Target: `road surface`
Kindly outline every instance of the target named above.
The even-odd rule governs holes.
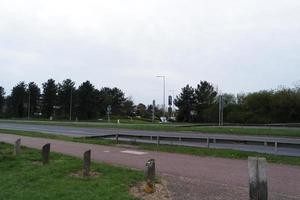
[[[270,146],[242,144],[227,144],[217,143],[215,144],[211,143],[209,148],[231,149],[243,151],[250,151],[262,153],[274,154],[292,156],[300,156],[300,138],[295,138],[269,137],[237,135],[223,134],[198,133],[186,132],[176,132],[150,131],[130,130],[120,129],[98,128],[85,128],[73,127],[50,125],[40,125],[28,124],[10,123],[0,122],[0,129],[20,130],[25,131],[32,131],[46,133],[50,134],[63,135],[75,137],[90,136],[101,136],[115,134],[117,133],[121,135],[123,134],[151,136],[158,136],[156,135],[165,136],[188,137],[209,137],[213,136],[214,138],[239,139],[246,139],[257,140],[255,139],[264,140],[268,140],[282,142],[291,142],[299,144],[299,148],[291,148],[279,147],[275,152],[274,147]],[[171,142],[163,141],[160,143],[179,145],[192,146],[201,147],[205,147],[205,144],[190,142]],[[149,142],[148,140],[143,142]]]

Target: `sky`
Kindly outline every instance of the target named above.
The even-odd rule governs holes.
[[[265,89],[275,89],[281,86],[292,87],[300,81],[300,0],[294,0],[209,0],[105,0],[86,0],[82,1],[72,0],[0,0],[0,86],[4,87],[7,95],[19,81],[36,82],[39,86],[48,79],[52,78],[59,82],[67,78],[73,79],[78,87],[83,81],[90,80],[97,88],[106,87],[118,87],[122,90],[137,103],[142,102],[149,105],[154,98],[158,103],[162,103],[163,80],[156,75],[164,75],[166,79],[166,94],[178,94],[183,86],[189,84],[195,87],[202,80],[209,81],[223,93],[244,93],[257,91]]]

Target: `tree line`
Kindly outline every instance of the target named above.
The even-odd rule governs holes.
[[[177,97],[174,102],[178,109],[177,112],[177,120],[187,122],[217,123],[219,119],[220,95],[222,95],[223,113],[224,122],[231,123],[258,123],[262,124],[269,123],[289,123],[300,122],[300,87],[290,88],[283,88],[275,90],[266,90],[245,94],[239,94],[235,95],[231,94],[219,94],[210,82],[202,81],[194,88],[189,85],[187,85],[181,89],[181,93]]]
[[[0,86],[0,117],[13,118],[24,118],[29,116],[31,118],[45,118],[91,120],[105,117],[107,113],[107,108],[110,104],[112,115],[123,117],[134,117],[136,116],[148,119],[152,118],[153,105],[146,105],[142,103],[135,105],[131,98],[125,97],[124,92],[120,89],[115,87],[113,88],[103,87],[99,90],[89,81],[85,81],[76,89],[75,82],[70,79],[66,79],[60,83],[56,83],[52,78],[42,84],[42,88],[39,88],[37,84],[33,82],[27,84],[23,81],[14,86],[10,95],[5,96],[4,88]],[[176,117],[176,121],[183,122],[217,123],[219,119],[219,106],[220,96],[222,95],[223,113],[224,123],[285,123],[300,122],[300,88],[283,88],[275,90],[266,90],[245,94],[219,94],[216,88],[210,83],[206,81],[201,81],[194,87],[187,85],[182,88],[180,94],[175,97],[174,102],[177,110],[171,115]],[[162,107],[155,106],[155,116],[157,120],[163,115],[163,111]]]
[[[121,116],[132,117],[139,113],[139,109],[130,98],[126,97],[123,91],[116,87],[112,88],[104,87],[99,90],[89,81],[83,82],[77,89],[75,86],[75,82],[70,79],[66,79],[60,83],[56,83],[54,79],[50,79],[42,84],[42,89],[40,89],[36,83],[32,82],[26,84],[23,80],[13,87],[10,95],[5,96],[5,92],[3,87],[0,87],[0,116],[8,118],[23,118],[27,117],[34,118],[40,118],[71,119],[88,120],[101,118],[107,115],[107,107],[110,105],[112,109],[111,113],[116,116]],[[156,114],[159,115],[160,111]],[[160,110],[157,107],[156,110]]]

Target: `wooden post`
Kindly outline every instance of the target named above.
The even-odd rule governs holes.
[[[42,163],[44,164],[48,164],[49,162],[50,147],[50,143],[45,144],[42,148]]]
[[[146,178],[146,185],[144,189],[145,192],[148,193],[153,193],[155,190],[155,160],[153,159],[151,159],[147,161],[146,164],[145,174]]]
[[[86,177],[90,176],[90,172],[91,160],[91,150],[89,150],[85,152],[83,156],[83,176]]]
[[[249,196],[250,200],[267,200],[268,198],[267,176],[266,174],[267,162],[265,158],[249,157],[248,159],[248,163],[249,183]]]
[[[21,150],[21,139],[20,138],[15,141],[14,150],[14,155],[16,155],[20,154]]]

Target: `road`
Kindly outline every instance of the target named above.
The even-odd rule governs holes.
[[[28,137],[8,134],[0,134],[0,141],[13,144],[17,138],[21,138],[22,145],[38,149],[41,149],[41,146],[47,143],[51,143],[51,151],[57,152],[81,158],[84,151],[91,149],[92,153],[92,159],[97,162],[101,162],[143,170],[147,160],[154,158],[156,162],[156,168],[159,174],[163,176],[168,182],[168,187],[171,191],[174,200],[183,200],[187,199],[192,200],[233,200],[244,200],[248,199],[248,178],[247,161],[243,160],[238,160],[218,158],[205,157],[168,153],[145,151],[107,146],[69,142],[49,139]],[[300,167],[294,166],[272,164],[268,164],[268,168],[267,173],[268,177],[269,199],[276,200],[293,200],[300,199]]]
[[[123,134],[151,136],[158,136],[156,135],[165,136],[188,137],[213,137],[217,139],[219,138],[234,139],[261,140],[264,140],[282,142],[292,142],[300,145],[300,139],[298,138],[267,137],[238,135],[220,134],[201,133],[183,132],[144,131],[136,130],[115,129],[103,128],[83,128],[62,126],[50,125],[36,125],[30,124],[8,123],[0,122],[0,129],[20,130],[25,131],[32,131],[46,133],[50,134],[63,135],[75,137],[90,136],[101,136],[115,134],[117,133],[121,135]],[[230,143],[226,144],[215,144],[211,143],[210,148],[231,149],[245,151],[250,151],[262,153],[274,154],[292,156],[300,156],[300,148],[293,148],[279,147],[277,151],[274,151],[274,147],[270,146],[242,144],[234,144]],[[173,142],[163,141],[160,143],[179,145],[192,146],[205,147],[205,144],[189,142]]]

